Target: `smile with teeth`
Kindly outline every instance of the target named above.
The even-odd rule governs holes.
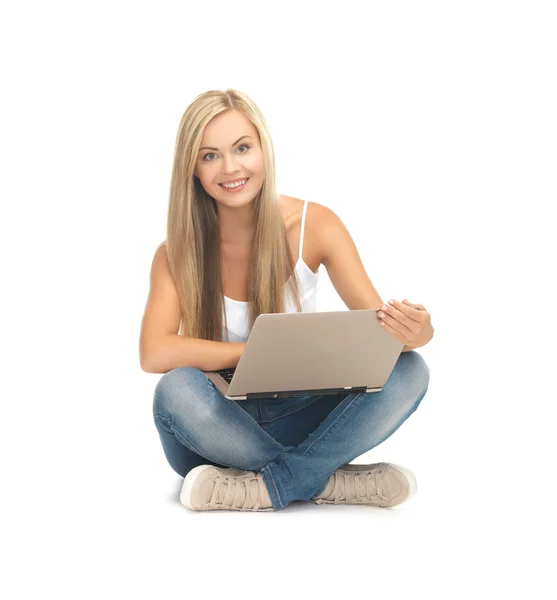
[[[218,184],[228,189],[232,189],[243,186],[247,181],[250,178],[246,178],[238,182],[230,184]]]

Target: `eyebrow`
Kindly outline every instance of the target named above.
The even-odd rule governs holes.
[[[247,135],[245,135],[241,137],[232,144],[232,146],[236,145],[238,142],[247,137],[251,138],[251,136]],[[219,150],[218,148],[210,147],[202,147],[199,149],[200,151],[206,149],[218,151]]]

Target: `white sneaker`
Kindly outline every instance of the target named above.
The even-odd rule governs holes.
[[[367,465],[345,464],[331,474],[328,484],[324,491],[310,500],[317,504],[359,504],[384,507],[390,507],[404,503],[417,491],[417,483],[414,474],[405,468],[394,464],[384,462]]]
[[[222,468],[211,465],[199,465],[188,472],[184,480],[180,496],[181,503],[188,508],[195,511],[216,510],[262,511],[274,511],[262,474],[233,468]]]

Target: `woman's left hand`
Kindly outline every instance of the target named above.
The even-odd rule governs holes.
[[[431,317],[423,305],[419,304],[412,304],[405,299],[402,303],[395,300],[389,300],[389,304],[382,306],[378,313],[382,326],[392,335],[406,346],[410,348],[415,348],[423,346],[429,342],[433,336],[434,330],[431,323]]]

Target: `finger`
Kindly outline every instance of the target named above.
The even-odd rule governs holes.
[[[379,311],[378,315],[382,321],[386,323],[391,329],[397,332],[406,339],[408,339],[418,332],[415,331],[407,326],[402,320],[407,318],[401,313],[397,311],[395,315],[393,310],[390,310],[389,313],[383,311]],[[385,313],[383,317],[380,317],[381,313]]]
[[[424,306],[420,304],[411,303],[406,299],[404,299],[403,302],[404,303],[413,308],[417,310],[421,310],[422,311],[426,310]]]
[[[416,312],[414,308],[396,300],[389,300],[389,307],[386,312],[408,327],[411,331],[417,332],[417,324],[421,324],[422,317],[420,316],[419,312]]]
[[[411,315],[414,319],[423,324],[424,323],[431,322],[431,318],[429,313],[425,307],[421,304],[407,302],[409,301],[404,298],[403,303],[411,307],[416,311]]]

